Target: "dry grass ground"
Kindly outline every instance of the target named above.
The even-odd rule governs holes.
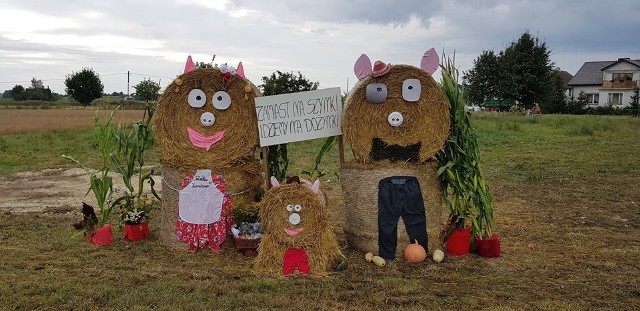
[[[109,116],[111,110],[97,110],[93,108],[80,109],[77,108],[73,109],[0,109],[0,135],[40,132],[58,131],[76,129],[86,129],[93,128],[95,115],[100,116],[103,120]],[[133,122],[141,119],[143,114],[143,110],[123,110],[118,112],[117,116],[116,123],[130,124]]]
[[[154,235],[147,241],[133,243],[124,241],[117,229],[114,244],[100,248],[90,245],[81,237],[71,237],[70,223],[78,219],[78,213],[63,208],[41,213],[0,213],[0,305],[2,309],[201,309],[248,310],[271,309],[310,310],[640,310],[640,197],[638,156],[640,152],[640,119],[623,117],[557,116],[530,117],[489,114],[478,114],[474,119],[480,138],[482,164],[494,197],[495,231],[502,237],[502,257],[488,260],[477,256],[447,257],[441,265],[430,262],[414,265],[398,259],[383,269],[364,262],[362,253],[346,249],[349,267],[326,278],[275,278],[256,276],[251,271],[251,259],[240,256],[229,244],[221,254],[202,252],[193,254],[160,246]],[[337,163],[334,148],[323,163],[329,174],[322,179],[332,203],[333,219],[337,226],[342,226],[340,184],[336,179]],[[322,140],[291,145],[292,172],[309,170]],[[19,151],[20,134],[0,143],[0,150],[8,155]],[[3,178],[27,183],[8,173],[16,169],[7,168]],[[74,134],[51,133],[48,139],[57,142],[56,136]],[[41,139],[42,134],[29,134],[28,139]],[[12,195],[0,188],[0,196]],[[43,151],[56,158],[56,151]],[[152,231],[157,228],[152,219]]]

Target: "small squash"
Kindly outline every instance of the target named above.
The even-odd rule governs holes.
[[[365,257],[366,262],[372,262],[372,258],[375,256],[370,252],[366,254]]]
[[[444,257],[445,256],[443,251],[438,249],[434,251],[433,256],[433,261],[437,263],[439,263],[443,261]]]
[[[405,248],[404,255],[405,259],[409,262],[416,263],[422,262],[426,259],[427,255],[425,249],[419,244],[418,243],[416,239],[414,243],[415,244],[410,244]]]
[[[385,260],[381,257],[377,256],[373,256],[372,258],[372,262],[379,267],[384,267],[386,264]]]

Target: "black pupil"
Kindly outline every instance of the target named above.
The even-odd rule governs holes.
[[[201,100],[201,96],[197,95],[199,96],[196,96],[196,100],[200,101]]]
[[[381,86],[380,88],[379,86],[377,89],[378,92],[381,92],[382,90]]]
[[[413,89],[413,86],[408,86],[408,89],[411,90]]]
[[[222,96],[218,96],[217,99],[218,101],[222,101]]]

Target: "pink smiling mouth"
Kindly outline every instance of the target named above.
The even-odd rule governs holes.
[[[192,144],[197,147],[206,149],[208,152],[212,145],[218,142],[223,138],[225,131],[220,131],[211,136],[205,136],[192,129],[188,127],[187,129],[189,138]]]
[[[285,233],[290,236],[294,236],[298,234],[303,231],[303,228],[291,229],[284,228]]]

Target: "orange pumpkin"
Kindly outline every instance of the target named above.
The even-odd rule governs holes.
[[[405,248],[404,255],[405,258],[408,262],[417,263],[421,262],[425,260],[427,255],[425,249],[415,240],[414,244],[410,244]]]

